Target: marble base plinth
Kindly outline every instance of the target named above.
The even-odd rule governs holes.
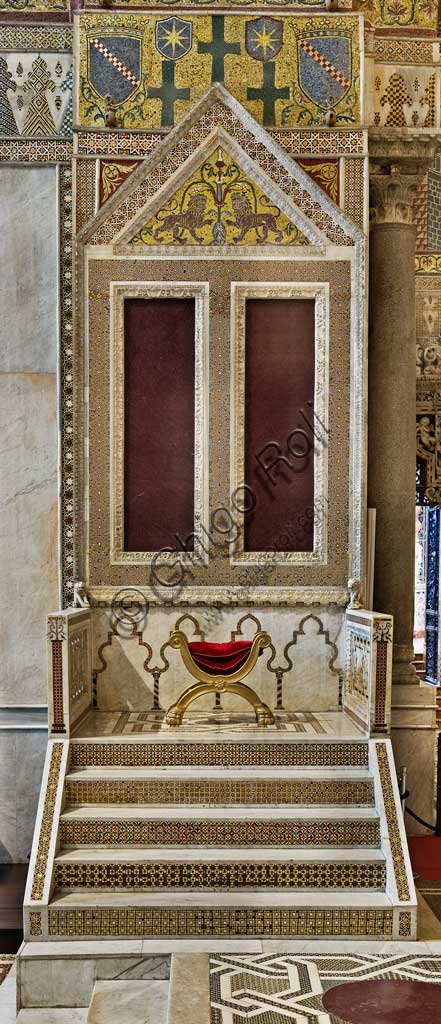
[[[127,941],[92,942],[23,943],[17,959],[17,1008],[80,1008],[89,1006],[95,986],[98,982],[124,978],[128,981],[164,981],[170,977],[171,950],[156,949],[142,951],[148,945],[141,940]]]

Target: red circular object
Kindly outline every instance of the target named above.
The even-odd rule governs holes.
[[[376,979],[342,984],[329,989],[322,997],[323,1004],[326,1010],[349,1024],[441,1024],[441,985],[427,982],[400,980]]]

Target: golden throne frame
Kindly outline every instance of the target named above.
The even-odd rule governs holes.
[[[184,715],[189,705],[200,696],[210,693],[232,692],[240,696],[251,704],[255,712],[257,724],[261,726],[274,725],[274,715],[267,705],[261,700],[252,688],[242,682],[255,666],[261,650],[271,645],[271,639],[268,633],[260,631],[255,634],[250,650],[243,665],[231,674],[221,675],[206,672],[195,663],[188,645],[187,637],[183,631],[175,630],[170,634],[169,645],[173,648],[181,651],[182,659],[186,668],[197,681],[183,691],[176,702],[170,706],[166,714],[166,724],[173,726],[180,726]]]

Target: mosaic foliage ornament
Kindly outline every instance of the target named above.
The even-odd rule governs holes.
[[[196,244],[203,245],[222,244],[241,245],[265,243],[290,244],[304,244],[308,242],[303,234],[258,187],[242,172],[240,168],[223,149],[218,148],[193,175],[146,224],[136,235],[131,244],[135,245],[176,244]]]
[[[139,160],[130,160],[114,161],[100,161],[99,201],[100,205],[113,195],[130,174],[139,164]]]
[[[68,14],[70,10],[70,0],[0,0],[0,12],[7,14],[13,14],[22,13],[25,15],[34,13],[49,14]]]
[[[105,97],[111,95],[118,128],[169,128],[176,124],[214,82],[222,83],[263,125],[324,125],[329,108],[335,108],[340,124],[358,123],[360,114],[359,53],[359,20],[357,16],[343,14],[310,18],[288,16],[249,18],[237,11],[233,14],[201,14],[190,17],[118,14],[113,15],[85,13],[80,16],[79,93],[79,122],[86,127],[103,125],[105,120]]]
[[[386,27],[407,28],[411,26],[415,28],[432,30],[435,35],[437,31],[437,24],[438,12],[435,0],[357,0],[356,5],[357,9],[366,16],[366,22],[377,27]]]

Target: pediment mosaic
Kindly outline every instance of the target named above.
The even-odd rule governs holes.
[[[270,243],[285,245],[307,245],[308,240],[303,233],[242,169],[220,145],[213,152],[152,217],[144,224],[129,243],[133,246],[164,244],[180,246],[184,243],[192,245],[206,245],[221,244],[240,245]]]
[[[205,157],[211,156],[216,146],[226,149],[245,177],[252,182],[258,182],[260,192],[266,195],[266,185],[272,183],[273,189],[290,204],[291,214],[285,209],[285,215],[299,229],[295,244],[302,244],[301,233],[309,243],[320,248],[327,244],[340,245],[353,245],[362,238],[362,234],[320,187],[311,178],[221,85],[214,85],[207,94],[184,119],[123,182],[80,234],[80,241],[89,244],[130,243],[136,234],[147,226],[152,231],[158,230],[159,224],[150,225],[144,213],[150,204],[157,203],[150,215],[156,214],[164,204],[159,201],[163,195],[167,202],[176,190],[176,179],[180,177],[186,161],[197,176]],[[245,244],[259,244],[263,241],[272,242],[279,236],[268,228],[268,237],[264,238],[266,227],[253,237],[249,231],[241,241]],[[187,230],[179,240],[194,245],[196,241]],[[178,245],[172,230],[168,237],[169,244]],[[290,238],[285,222],[281,237]],[[145,233],[142,242],[148,244],[149,235]],[[189,184],[191,177],[186,173],[184,181]],[[280,208],[279,201],[272,196],[275,206]],[[244,211],[239,219],[243,228]],[[196,155],[203,145],[206,151]],[[234,234],[241,234],[230,225]],[[174,230],[179,234],[179,223]]]

